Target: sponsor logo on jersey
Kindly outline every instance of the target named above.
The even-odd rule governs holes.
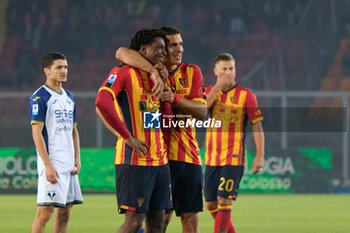
[[[107,83],[113,84],[117,76],[118,75],[110,75],[107,81]]]
[[[38,115],[39,109],[38,104],[34,104],[33,106],[32,104],[32,114],[34,115]]]
[[[39,95],[38,97],[36,97],[32,100],[34,101],[38,101],[36,100],[40,99]]]

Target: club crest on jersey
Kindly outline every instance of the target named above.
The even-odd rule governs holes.
[[[110,75],[107,81],[107,83],[113,84],[117,76],[118,75],[113,75],[115,74],[111,75]]]
[[[47,194],[50,198],[52,201],[53,199],[56,195],[56,192],[54,191],[49,191]]]
[[[231,104],[232,103],[234,103],[236,99],[236,97],[230,97]]]
[[[32,104],[32,114],[34,115],[38,115],[38,113],[39,109],[38,104],[34,104],[33,106]]]
[[[184,87],[186,84],[186,80],[187,82],[186,78],[179,78],[179,80],[180,84]]]

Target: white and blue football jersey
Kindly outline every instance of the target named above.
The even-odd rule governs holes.
[[[73,127],[76,123],[76,107],[73,95],[62,88],[61,95],[44,85],[34,92],[34,93],[30,99],[30,118],[31,124],[40,124],[44,125],[43,132],[42,132],[50,159],[57,172],[62,173],[69,172],[74,170],[74,162],[75,158],[72,133],[73,131]],[[37,151],[38,161],[38,171],[40,175],[44,168],[43,162]]]

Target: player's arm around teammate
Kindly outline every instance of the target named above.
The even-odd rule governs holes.
[[[157,98],[161,98],[161,102],[169,102],[174,107],[175,107],[183,113],[185,114],[189,114],[196,118],[200,119],[204,119],[207,114],[207,110],[206,106],[202,102],[190,100],[176,94],[174,94],[170,88],[165,88],[162,80],[165,81],[164,78],[160,78],[158,70],[149,62],[136,51],[129,48],[121,47],[116,51],[116,59],[120,61],[143,70],[151,74],[152,80],[154,82],[154,86],[152,90],[154,94]],[[172,44],[168,45],[169,54],[172,50],[182,50],[182,44]],[[167,63],[167,70],[170,70],[176,68],[174,65]],[[162,91],[159,90],[168,91],[162,95]]]
[[[152,82],[153,80],[154,85],[152,89],[152,93],[157,97],[161,95],[162,92],[165,85],[164,82],[166,82],[163,77],[159,74],[159,69],[161,69],[158,65],[154,66],[148,61],[138,52],[132,49],[123,47],[120,47],[116,52],[115,58],[119,61],[141,69],[151,74]]]

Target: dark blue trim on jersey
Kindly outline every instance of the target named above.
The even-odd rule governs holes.
[[[46,126],[45,123],[43,129],[42,133],[46,146],[47,152],[49,155],[49,148],[48,135]]]
[[[121,68],[127,65],[126,63],[122,63],[116,66],[119,68]]]
[[[126,124],[128,130],[131,134],[132,137],[133,135],[132,120],[131,115],[130,104],[128,99],[127,92],[124,90],[123,90],[118,94],[117,99],[117,101],[121,109],[123,115],[124,121]],[[124,163],[126,164],[130,164],[133,150],[131,147],[126,144],[125,144]]]
[[[47,107],[47,103],[51,97],[52,95],[44,88],[46,87],[41,87],[31,96],[30,101],[30,121],[37,121],[45,123],[43,129],[42,133],[46,146],[47,152],[49,153],[48,133],[47,132],[46,124],[45,119],[46,121]],[[38,104],[38,112],[35,116],[32,111],[34,104]]]
[[[64,90],[69,98],[75,103],[75,99],[72,93],[65,89]]]
[[[47,103],[51,97],[51,94],[43,87],[41,87],[32,95],[29,102],[30,106],[30,122],[35,121],[43,122],[44,124],[47,122],[45,122],[47,110]],[[37,104],[38,106],[38,111],[35,113],[33,113],[33,106]]]
[[[180,63],[176,68],[176,69],[170,72],[169,71],[169,75],[172,75],[173,74],[178,70],[182,63]]]
[[[238,83],[236,83],[233,87],[226,91],[221,90],[223,94],[224,92],[225,94],[237,87]]]

